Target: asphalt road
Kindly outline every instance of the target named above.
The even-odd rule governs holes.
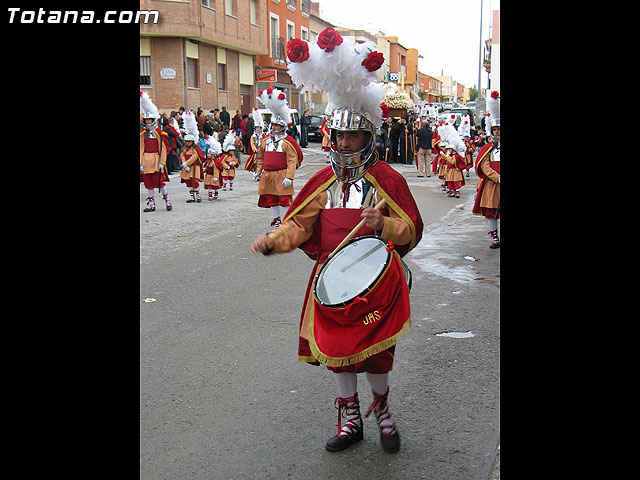
[[[411,293],[412,328],[399,343],[390,380],[390,408],[401,435],[402,447],[396,454],[387,454],[380,448],[378,428],[373,415],[364,421],[365,440],[340,453],[326,452],[323,444],[337,431],[336,386],[329,370],[297,362],[297,330],[302,302],[313,262],[300,251],[267,257],[251,253],[250,244],[260,234],[270,230],[270,210],[257,208],[256,184],[249,173],[239,169],[233,191],[221,192],[218,201],[187,204],[187,189],[175,174],[167,185],[174,208],[169,213],[156,190],[156,212],[144,213],[146,190],[140,186],[140,479],[413,479],[472,480],[500,477],[494,466],[499,449],[500,413],[500,250],[491,250],[486,219],[471,214],[476,181],[473,170],[458,199],[446,197],[437,178],[416,178],[415,166],[393,165],[406,178],[426,224],[421,242],[404,258],[414,277]],[[296,193],[308,178],[327,164],[318,143],[310,143],[294,183]],[[359,374],[361,408],[365,411],[373,397],[365,377]]]

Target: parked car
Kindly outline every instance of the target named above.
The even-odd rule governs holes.
[[[322,140],[323,135],[320,131],[320,127],[323,120],[323,116],[312,115],[308,118],[310,119],[310,123],[308,127],[308,141],[315,140]]]

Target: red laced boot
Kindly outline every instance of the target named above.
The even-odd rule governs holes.
[[[488,233],[492,238],[492,243],[490,246],[491,249],[496,249],[500,247],[500,243],[499,241],[497,229],[495,230],[489,231]]]
[[[155,211],[155,204],[154,197],[147,197],[146,199],[147,207],[142,211],[145,212],[151,212]]]
[[[396,452],[400,447],[400,438],[394,421],[389,411],[387,399],[390,390],[387,387],[387,392],[383,395],[379,395],[374,392],[372,392],[375,398],[364,416],[367,418],[373,410],[380,428],[380,440],[383,449],[388,452]]]
[[[326,446],[326,450],[331,451],[340,451],[346,449],[354,443],[363,440],[362,418],[360,412],[358,395],[356,392],[353,397],[342,398],[337,396],[334,403],[337,410],[338,408],[338,433],[327,441]],[[347,421],[343,427],[341,424],[341,419],[346,416]]]
[[[278,228],[281,224],[281,219],[280,217],[275,217],[271,223],[271,227],[272,226],[274,230]]]

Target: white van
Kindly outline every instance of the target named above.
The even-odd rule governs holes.
[[[295,140],[299,141],[301,134],[301,129],[299,119],[299,113],[297,109],[290,109],[291,116],[296,127],[298,134],[298,138]],[[259,110],[263,117],[265,124],[265,128],[268,129],[270,123],[271,113],[268,109],[260,108]]]

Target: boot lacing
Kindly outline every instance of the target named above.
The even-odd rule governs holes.
[[[384,395],[379,395],[374,392],[374,399],[372,403],[365,414],[365,418],[367,418],[373,410],[375,414],[377,421],[382,433],[387,436],[390,436],[396,433],[396,427],[388,407],[387,399],[389,392],[389,388]]]
[[[362,429],[362,421],[360,413],[358,396],[357,393],[352,397],[343,398],[341,397],[336,397],[334,404],[336,409],[338,409],[338,433],[337,435],[341,437],[354,435]],[[342,417],[346,417],[345,425],[343,427],[341,421]]]

